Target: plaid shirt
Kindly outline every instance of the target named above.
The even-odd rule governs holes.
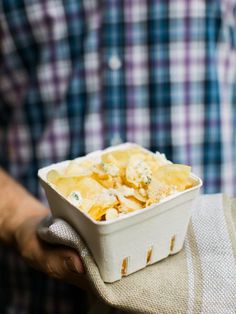
[[[1,0],[0,5],[0,32],[1,36],[0,57],[0,164],[31,191],[34,195],[42,197],[38,186],[37,169],[51,163],[75,157],[117,143],[127,141],[135,142],[153,150],[159,150],[174,162],[191,164],[194,172],[204,179],[204,192],[211,193],[221,191],[236,195],[236,86],[236,0],[152,0],[148,1],[140,0]],[[15,263],[11,254],[0,252],[1,282],[4,286],[0,291],[3,307],[2,313],[83,313],[84,307],[76,289],[50,280],[26,268],[22,262]]]

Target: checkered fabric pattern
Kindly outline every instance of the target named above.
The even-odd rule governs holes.
[[[192,165],[194,172],[204,179],[204,192],[211,193],[221,191],[236,195],[236,0],[123,0],[1,0],[0,8],[0,165],[23,184],[35,195],[42,198],[37,179],[37,168],[66,159],[71,159],[97,149],[125,141],[136,142],[154,151],[159,150],[174,162]],[[0,267],[4,272],[3,277],[4,291],[0,290],[0,298],[8,292],[3,303],[7,313],[67,313],[75,311],[77,300],[72,293],[68,293],[68,287],[38,278],[31,270],[31,276],[26,275],[26,268],[20,260],[17,266],[12,257],[7,258],[1,251]],[[34,301],[41,293],[44,297],[37,307]],[[18,280],[16,274],[16,268],[21,275]],[[36,276],[40,282],[36,286]]]

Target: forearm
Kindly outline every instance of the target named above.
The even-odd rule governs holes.
[[[20,184],[15,181],[2,170],[0,168],[0,242],[2,242],[10,245],[14,245],[15,240],[14,236],[15,232],[24,221],[30,217],[44,216],[48,214],[48,209],[45,207],[36,199],[23,188]]]

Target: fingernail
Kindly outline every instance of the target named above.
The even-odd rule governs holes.
[[[77,266],[74,262],[72,257],[68,257],[64,259],[64,262],[67,268],[71,271],[78,274],[78,273],[81,274],[81,268]]]

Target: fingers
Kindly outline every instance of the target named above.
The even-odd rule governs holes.
[[[38,254],[37,259],[43,267],[43,270],[53,277],[64,279],[68,274],[75,274],[80,275],[84,274],[84,269],[81,261],[77,253],[70,249],[56,247],[49,245],[46,246],[40,243],[40,247],[36,249]]]
[[[37,236],[36,231],[40,218],[35,218],[30,219],[21,226],[20,230],[17,231],[17,242],[20,253],[24,260],[31,266],[36,269],[44,272],[50,276],[64,281],[68,283],[73,284],[83,289],[89,289],[89,286],[85,278],[83,265],[78,254],[73,249],[69,249],[61,246],[50,245],[41,241]]]
[[[70,257],[65,257],[64,260],[64,264],[67,270],[68,270],[73,273],[77,273],[82,274],[84,273],[83,267],[82,267],[81,263],[77,263],[79,262],[74,260],[72,256],[68,256]]]
[[[88,282],[85,275],[83,266],[77,254],[73,250],[61,248],[48,248],[46,255],[44,250],[43,254],[40,258],[41,262],[40,263],[43,267],[42,271],[43,271],[52,277],[77,286],[78,287],[87,290],[91,290]]]

